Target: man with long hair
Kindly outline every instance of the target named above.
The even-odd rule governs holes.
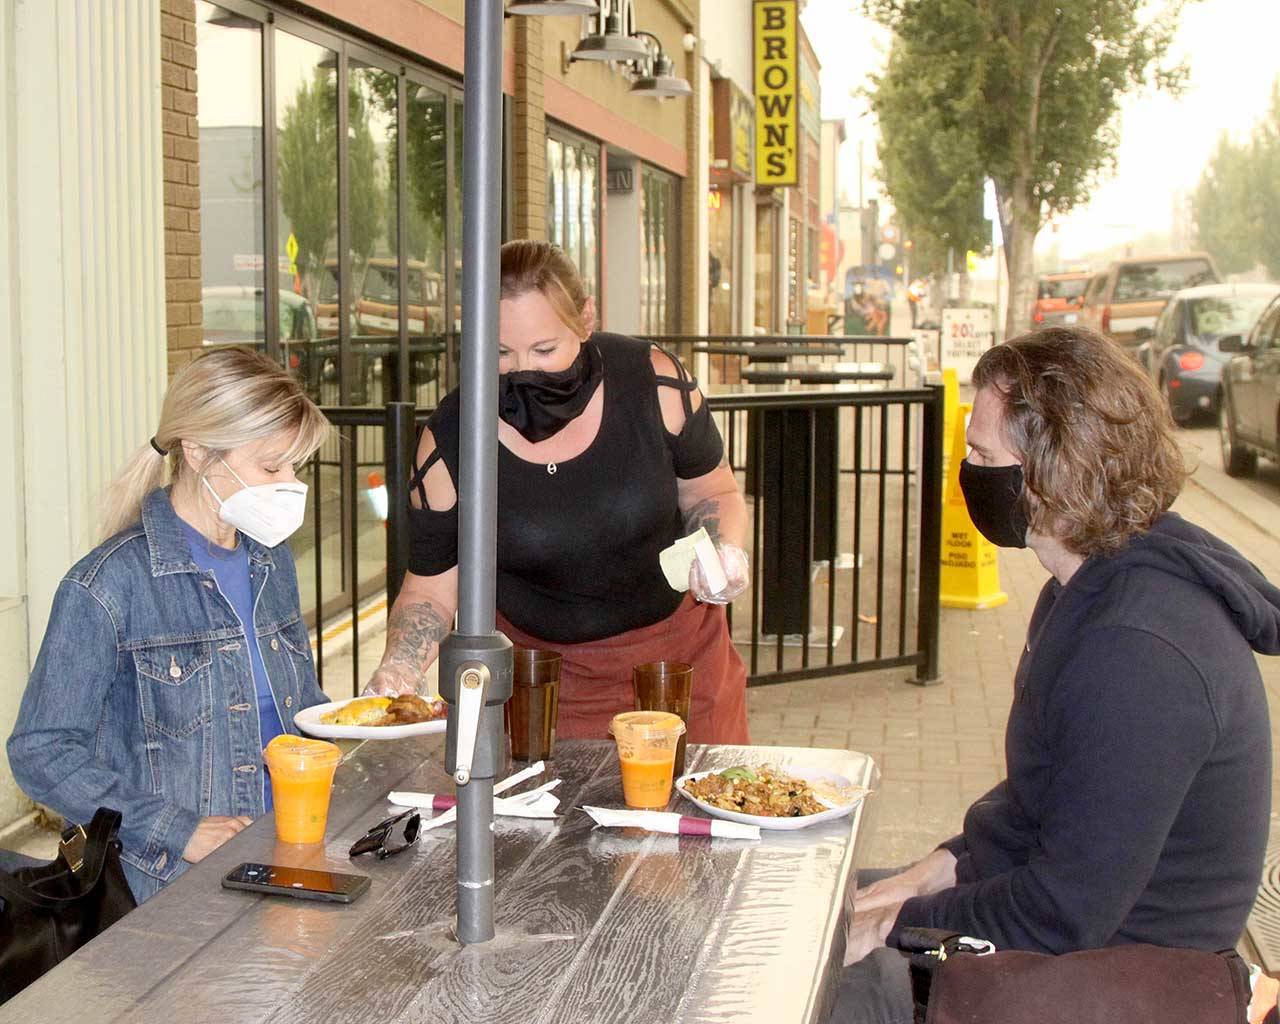
[[[1271,752],[1267,702],[1254,653],[1280,654],[1280,591],[1231,547],[1169,510],[1187,475],[1167,409],[1145,374],[1109,339],[1083,328],[1048,328],[987,351],[972,376],[976,393],[959,480],[974,524],[994,545],[1031,548],[1050,575],[1035,606],[1016,676],[1006,736],[1007,778],[968,809],[962,832],[909,869],[877,880],[857,891],[836,1021],[910,1021],[911,1001],[906,960],[893,946],[904,927],[933,927],[993,941],[998,948],[1060,953],[1136,942],[1215,951],[1236,945],[1261,879],[1270,811]]]

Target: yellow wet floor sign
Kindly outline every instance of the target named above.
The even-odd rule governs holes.
[[[943,527],[941,565],[941,604],[946,607],[973,609],[994,608],[1007,602],[1008,596],[1000,587],[996,547],[981,535],[970,518],[959,482],[960,464],[966,453],[965,431],[972,405],[960,404],[957,408],[952,430],[951,453],[946,476],[946,493],[942,521]]]

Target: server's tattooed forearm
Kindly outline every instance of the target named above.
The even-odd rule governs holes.
[[[387,652],[384,664],[397,663],[420,671],[433,655],[433,647],[437,647],[449,631],[450,625],[432,603],[425,601],[420,603],[394,607],[388,623],[388,635]]]
[[[720,501],[716,498],[710,498],[700,501],[684,513],[684,524],[686,533],[692,533],[700,528],[705,528],[712,541],[716,543],[720,543],[720,526],[721,518]]]

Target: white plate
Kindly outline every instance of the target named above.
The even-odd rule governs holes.
[[[717,773],[712,770],[688,774],[676,780],[675,787],[682,797],[712,816],[741,823],[756,825],[765,830],[795,830],[848,816],[859,805],[866,794],[866,790],[856,786],[844,776],[815,769],[788,766],[780,770],[789,776],[813,782],[824,782],[839,788],[857,790],[856,794],[848,803],[814,814],[798,817],[781,817],[752,815],[720,808],[705,802],[685,791],[684,784]]]
[[[391,726],[360,726],[327,724],[320,721],[321,717],[359,698],[352,698],[347,700],[317,705],[304,709],[295,715],[294,722],[301,732],[314,737],[328,739],[389,740],[426,734],[444,732],[448,722],[444,719],[426,722]]]

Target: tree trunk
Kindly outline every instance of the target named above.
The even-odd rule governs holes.
[[[1009,293],[1005,325],[1005,340],[1013,338],[1030,328],[1030,313],[1035,291],[1034,245],[1040,222],[1040,208],[1031,195],[1029,176],[1018,178],[1006,194],[1001,194],[997,183],[998,198],[1001,215]]]

